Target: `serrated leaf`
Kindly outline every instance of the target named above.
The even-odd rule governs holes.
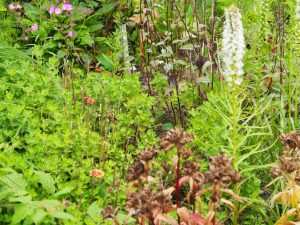
[[[0,180],[3,183],[10,188],[14,190],[24,190],[26,188],[27,184],[27,183],[22,174],[16,173],[12,173],[1,177]]]
[[[52,179],[51,175],[41,171],[35,171],[35,173],[37,176],[39,180],[39,181],[42,185],[42,186],[48,193],[53,194],[55,191],[55,187],[53,177]]]

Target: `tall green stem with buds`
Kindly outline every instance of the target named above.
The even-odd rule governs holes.
[[[239,149],[239,105],[238,101],[239,95],[239,86],[242,84],[244,71],[243,70],[243,58],[245,50],[245,46],[242,21],[241,19],[242,17],[239,8],[232,5],[225,11],[225,18],[226,18],[224,26],[223,37],[222,57],[223,61],[223,75],[228,84],[231,88],[231,130],[230,144],[232,149],[232,155],[234,158],[233,166],[238,171]],[[238,224],[238,209],[234,213],[232,220],[233,224]],[[237,183],[234,187],[234,192],[239,195],[239,186]]]

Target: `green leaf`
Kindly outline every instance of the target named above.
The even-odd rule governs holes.
[[[61,219],[65,219],[74,221],[75,219],[75,217],[70,214],[63,212],[57,212],[51,215],[53,216],[53,217]]]
[[[57,58],[59,58],[59,59],[64,57],[66,55],[64,51],[62,50],[58,50],[57,54]]]
[[[97,203],[95,202],[93,203],[89,206],[87,210],[87,214],[95,221],[99,221],[100,220],[100,216],[101,210]]]
[[[31,206],[31,204],[20,204],[15,207],[15,211],[13,216],[12,219],[11,224],[20,224],[20,222],[28,216],[32,215],[34,213],[34,209]]]
[[[44,210],[40,209],[36,209],[34,214],[30,215],[32,216],[30,217],[35,224],[40,224],[47,215],[47,214]]]
[[[32,201],[32,197],[30,196],[23,196],[19,197],[11,198],[10,197],[9,202],[17,202],[24,203],[28,203]]]
[[[173,127],[174,129],[174,125],[171,123],[165,123],[164,125],[163,123],[162,129],[166,131],[168,131],[172,129]]]
[[[102,54],[96,56],[97,60],[106,68],[104,69],[111,70],[114,68],[114,65],[112,61],[106,54],[102,53]]]
[[[10,188],[14,190],[24,190],[26,188],[27,184],[26,180],[24,179],[22,174],[16,173],[12,173],[7,175],[6,175],[0,178],[0,181]]]
[[[54,194],[55,197],[57,197],[64,194],[69,193],[75,188],[73,187],[68,186],[59,191]]]
[[[95,42],[94,41],[90,34],[88,30],[80,30],[82,31],[78,32],[77,38],[80,40],[80,44],[82,45],[86,45],[93,46],[91,45]]]
[[[116,2],[112,2],[114,3],[110,3],[105,5],[96,12],[93,16],[100,16],[107,13],[115,8],[117,4]]]
[[[51,176],[51,175],[41,171],[35,171],[35,173],[37,176],[39,180],[39,181],[42,185],[42,186],[48,193],[53,194],[55,191],[55,187],[53,179]]]

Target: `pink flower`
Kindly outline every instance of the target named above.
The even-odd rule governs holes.
[[[50,16],[51,15],[55,13],[55,6],[53,5],[51,5],[49,11]]]
[[[10,5],[9,3],[9,8],[10,10],[14,10],[16,8],[14,4],[12,2]]]
[[[72,28],[76,25],[75,24],[74,22],[70,22],[69,26]]]
[[[38,29],[38,25],[36,23],[32,25],[31,28],[33,31],[37,31]]]
[[[69,31],[71,32],[68,32],[67,36],[70,38],[72,38],[74,34],[73,31]]]
[[[18,9],[22,9],[22,5],[21,4],[17,4],[16,8]]]
[[[29,27],[28,29],[25,30],[26,33],[29,33],[30,31]]]
[[[59,8],[55,8],[55,14],[59,15],[60,13],[61,15],[61,9]]]
[[[73,7],[72,4],[68,3],[63,3],[62,8],[64,9],[62,10],[71,11]]]

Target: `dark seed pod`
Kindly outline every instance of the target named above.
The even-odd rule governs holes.
[[[200,55],[197,59],[195,63],[197,67],[197,68],[201,70],[206,61],[208,61],[208,59],[207,58]]]

